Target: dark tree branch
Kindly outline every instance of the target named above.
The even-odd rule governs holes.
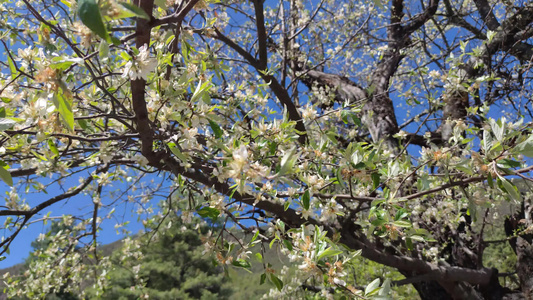
[[[271,89],[281,103],[287,110],[289,119],[297,122],[295,127],[299,132],[299,143],[305,144],[307,140],[307,135],[304,123],[298,110],[287,91],[274,76],[262,69],[259,61],[257,60],[249,53],[240,46],[220,32],[219,30],[215,28],[216,38],[231,48],[244,58],[251,66],[255,68],[264,81],[269,84]]]
[[[410,35],[421,27],[429,20],[434,16],[438,8],[439,2],[439,0],[430,0],[428,5],[424,12],[413,17],[409,23],[403,29],[406,35]]]
[[[187,3],[181,10],[177,11],[173,14],[164,17],[159,19],[157,19],[150,21],[150,28],[151,28],[162,25],[174,23],[182,23],[182,22],[185,17],[194,7],[200,0],[189,0]],[[138,1],[140,0],[135,0]]]
[[[259,58],[258,65],[261,71],[266,71],[268,67],[267,46],[267,37],[265,25],[264,14],[263,0],[253,0],[256,22],[257,31],[259,48],[258,53],[259,51]]]
[[[154,160],[153,149],[153,130],[149,118],[145,98],[145,90],[146,80],[141,78],[132,80],[131,81],[132,104],[135,115],[135,119],[137,130],[140,136],[141,142],[141,153],[149,160]],[[136,47],[140,49],[143,45],[148,48],[150,44],[150,36],[151,28],[149,24],[149,21],[142,18],[137,18],[136,33]],[[154,0],[136,0],[136,5],[146,12],[148,16],[152,16],[152,12],[154,5]]]
[[[478,10],[480,15],[488,29],[493,31],[497,29],[500,25],[500,24],[495,16],[493,12],[493,9],[487,0],[474,0],[474,2]]]

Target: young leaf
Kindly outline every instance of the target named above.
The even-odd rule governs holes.
[[[410,222],[401,220],[399,220],[392,223],[392,224],[398,227],[401,227],[408,228],[412,227],[412,224]]]
[[[48,143],[49,149],[57,156],[59,156],[59,151],[54,142],[50,139],[49,139],[47,143]]]
[[[132,13],[134,16],[148,20],[150,20],[150,17],[144,10],[137,6],[130,3],[124,2],[118,2],[123,8]]]
[[[218,209],[210,207],[203,207],[196,211],[201,217],[208,218],[214,220],[220,215],[220,211]]]
[[[99,50],[98,48],[99,53],[99,57],[102,59],[104,59],[108,57],[109,55],[109,44],[106,40],[102,40],[99,45]]]
[[[380,287],[380,280],[381,279],[377,278],[368,285],[365,289],[365,296],[368,296],[375,293]]]
[[[97,3],[96,0],[78,0],[78,15],[82,23],[103,39],[109,40],[109,36]]]
[[[531,135],[528,139],[518,144],[514,149],[520,154],[524,155],[528,157],[533,157],[533,135]]]
[[[408,236],[405,240],[406,244],[408,250],[411,251],[413,250],[413,243],[411,238],[409,237]]]
[[[277,289],[281,291],[281,288],[282,290],[284,284],[283,283],[278,277],[271,273],[270,275],[270,279],[274,285],[275,285]]]
[[[302,205],[305,210],[309,210],[310,206],[310,195],[309,190],[306,190],[302,197]]]
[[[69,130],[74,130],[74,118],[72,110],[70,101],[66,98],[60,89],[57,93],[55,93],[53,98],[53,102],[63,121]]]
[[[11,77],[12,79],[16,77],[18,73],[18,72],[13,61],[12,61],[11,57],[8,57],[8,63],[11,74]]]
[[[505,190],[513,199],[517,201],[521,201],[521,196],[516,187],[512,184],[506,179],[502,177],[500,177],[500,179],[502,183]]]
[[[375,5],[376,6],[380,9],[383,10],[384,8],[384,6],[381,0],[373,0],[373,1]],[[369,92],[370,94],[372,93],[370,92]]]
[[[167,4],[165,0],[155,0],[154,3],[159,7],[164,10],[168,9],[167,8]]]
[[[187,156],[184,155],[180,150],[177,145],[173,142],[170,142],[166,145],[168,145],[172,153],[182,161],[185,162],[189,161],[188,160]]]
[[[247,261],[242,259],[234,260],[232,264],[235,266],[247,269],[251,268],[251,264]]]
[[[252,243],[258,238],[259,234],[259,230],[256,230],[255,234],[254,235],[250,241],[250,243]]]
[[[11,175],[9,171],[4,168],[4,166],[8,167],[7,166],[3,161],[0,161],[0,179],[10,186],[13,186],[13,180]]]
[[[210,119],[208,119],[209,124],[216,138],[218,139],[223,136],[223,131],[219,125]]]
[[[3,131],[11,129],[16,123],[14,120],[5,118],[0,118],[0,131]]]
[[[380,174],[376,172],[375,172],[371,174],[371,178],[373,183],[373,187],[371,188],[376,189],[379,187],[380,183]]]
[[[380,290],[378,294],[380,296],[387,296],[390,294],[391,290],[391,281],[388,277],[387,279],[385,279]]]
[[[295,148],[294,148],[290,150],[284,155],[284,156],[281,161],[280,168],[279,173],[278,171],[278,176],[281,176],[287,173],[291,170],[292,170],[295,163],[297,159],[297,155],[295,155]]]
[[[343,252],[340,250],[335,250],[330,247],[328,248],[319,254],[317,258],[318,260],[329,257],[341,254]]]
[[[195,102],[199,98],[210,88],[211,84],[209,81],[203,82],[200,80],[192,96],[190,101],[193,102]]]
[[[288,240],[285,240],[284,238],[283,243],[288,250],[290,251],[294,250],[293,249],[292,243]]]

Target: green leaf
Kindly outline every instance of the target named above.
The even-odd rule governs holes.
[[[11,119],[5,118],[0,118],[0,131],[3,131],[11,129],[16,123],[17,122]]]
[[[260,284],[261,285],[263,285],[265,283],[266,279],[266,275],[264,272],[262,275],[261,273]]]
[[[387,296],[390,294],[391,290],[391,281],[388,277],[387,279],[385,279],[380,290],[378,294],[380,296]]]
[[[376,172],[375,172],[371,174],[371,178],[373,183],[373,189],[377,189],[379,187],[380,183],[380,174]]]
[[[486,154],[489,154],[489,152],[493,144],[493,139],[489,131],[488,130],[484,130],[483,133],[483,149]]]
[[[412,241],[413,240],[420,242],[424,242],[426,241],[424,237],[419,235],[413,235],[409,237]]]
[[[373,220],[372,219],[371,224],[377,227],[381,226],[387,223],[386,219],[378,218]]]
[[[252,243],[258,238],[259,234],[259,230],[256,230],[255,234],[254,235],[250,241],[250,243]]]
[[[354,123],[359,127],[363,126],[362,125],[361,119],[356,116],[357,115],[353,114],[351,116]]]
[[[0,261],[2,261],[6,259],[6,256],[0,256]]]
[[[100,43],[99,48],[99,55],[100,59],[103,59],[108,57],[109,55],[109,44],[106,40],[102,40]]]
[[[202,80],[200,80],[191,98],[190,102],[195,102],[198,98],[202,97],[205,92],[210,88],[210,83],[211,82],[207,81],[203,83],[202,84]]]
[[[345,124],[348,124],[348,118],[350,115],[351,114],[347,111],[343,110],[342,112],[341,110],[341,115],[342,119]]]
[[[232,262],[232,263],[234,266],[243,268],[247,269],[251,268],[251,264],[247,261],[243,259],[239,259]]]
[[[290,241],[289,240],[285,240],[284,238],[283,243],[288,250],[291,251],[293,250],[293,247]]]
[[[50,139],[48,139],[48,143],[47,141],[50,150],[57,156],[59,156],[59,152],[54,142]]]
[[[38,153],[37,152],[32,150],[31,153],[36,157],[42,161],[48,161],[48,159],[42,155]]]
[[[281,176],[287,173],[292,170],[298,157],[295,153],[295,148],[293,148],[287,152],[283,157],[280,164],[280,168],[277,176]]]
[[[340,250],[332,249],[332,247],[330,247],[320,253],[317,257],[318,260],[329,257],[338,255],[342,253],[342,251]]]
[[[492,188],[494,188],[494,185],[493,178],[490,172],[488,172],[487,175],[487,179],[488,185]]]
[[[273,245],[277,239],[274,239],[270,242],[269,247],[271,250],[273,246]]]
[[[517,201],[522,201],[521,196],[516,187],[506,179],[502,177],[500,177],[500,179],[502,183],[505,190],[513,199]]]
[[[384,8],[384,6],[381,0],[373,0],[373,1],[375,5],[376,6],[380,9],[383,10]],[[369,94],[372,94],[372,92],[369,92]]]
[[[497,166],[503,168],[514,168],[521,167],[522,165],[520,162],[513,160],[505,158],[506,159],[502,159],[497,162]]]
[[[303,195],[302,198],[302,205],[305,210],[309,210],[310,206],[310,194],[309,190],[306,190]]]
[[[161,8],[161,9],[166,10],[167,8],[166,0],[155,0],[154,3]]]
[[[398,220],[400,221],[396,221],[392,223],[394,225],[398,227],[408,228],[412,227],[412,224],[410,222],[406,221]]]
[[[96,34],[102,38],[109,41],[110,39],[105,25],[103,21],[101,13],[96,0],[78,0],[78,15],[83,24]]]
[[[84,130],[88,130],[89,129],[87,121],[84,119],[81,119],[77,120],[78,125]]]
[[[209,124],[211,128],[212,129],[214,134],[217,139],[221,138],[223,135],[223,131],[219,125],[210,119],[208,119]]]
[[[7,166],[4,162],[0,160],[0,179],[10,186],[13,186],[13,181],[12,177],[10,173],[6,168]]]
[[[380,287],[380,279],[378,278],[373,281],[365,288],[365,292],[364,295],[367,296],[371,295],[378,291],[378,290]]]
[[[411,251],[413,250],[413,243],[411,238],[409,237],[408,236],[405,240],[406,244],[408,250]]]
[[[272,283],[276,286],[277,289],[281,291],[283,287],[284,284],[283,283],[278,277],[271,273],[270,275],[270,279]]]
[[[503,119],[498,119],[497,121],[493,119],[490,119],[489,122],[490,124],[495,137],[496,137],[497,141],[502,141],[504,137],[505,129],[505,123],[501,120]]]
[[[84,60],[81,58],[70,58],[58,57],[54,57],[53,59],[52,57],[52,62],[49,66],[57,70],[61,70],[61,71],[65,70],[75,63],[79,65],[83,64]]]
[[[168,145],[172,153],[177,157],[184,162],[187,162],[188,160],[188,159],[180,150],[176,145],[174,142],[170,142],[166,145]]]
[[[197,212],[200,216],[205,218],[209,218],[215,221],[220,214],[220,212],[218,209],[210,207],[205,206],[197,210]]]
[[[8,63],[11,74],[11,75],[12,80],[14,78],[18,75],[18,72],[13,61],[12,60],[10,56],[8,56]]]
[[[130,3],[124,2],[118,2],[119,4],[123,6],[123,8],[132,13],[134,16],[148,20],[150,20],[150,17],[144,10],[137,6]]]
[[[69,130],[73,131],[74,129],[74,118],[70,101],[65,97],[61,89],[60,88],[58,92],[54,94],[53,101],[54,104],[61,117],[62,120]]]
[[[520,154],[524,155],[528,157],[533,157],[533,135],[531,135],[528,139],[518,144],[514,149],[514,151],[517,151],[519,155]]]

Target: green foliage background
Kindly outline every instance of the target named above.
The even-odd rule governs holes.
[[[143,258],[140,262],[136,262],[134,257],[121,258],[124,254],[117,250],[113,255],[112,259],[114,267],[109,274],[109,283],[100,299],[138,299],[144,295],[148,295],[150,299],[230,299],[231,289],[224,284],[227,280],[224,276],[221,268],[216,266],[211,255],[204,253],[201,239],[201,235],[206,233],[209,228],[206,224],[196,229],[186,226],[179,221],[178,217],[173,217],[160,224],[168,228],[154,234],[150,232],[141,237]],[[131,289],[137,279],[145,283],[145,288],[141,290]],[[130,266],[140,264],[138,275],[134,272]],[[97,297],[93,292],[89,292],[93,297]]]

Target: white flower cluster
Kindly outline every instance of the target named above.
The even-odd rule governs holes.
[[[122,77],[125,78],[129,77],[131,80],[142,79],[147,80],[150,73],[156,69],[157,65],[157,59],[150,57],[150,52],[148,47],[146,44],[139,48],[139,53],[134,59],[127,62],[124,68]]]

